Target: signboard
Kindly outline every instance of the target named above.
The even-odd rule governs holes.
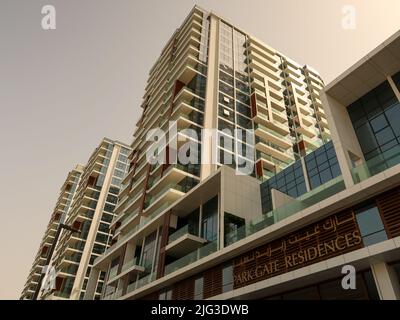
[[[324,260],[364,247],[362,241],[356,220],[355,215],[353,211],[347,211],[336,214],[302,229],[258,248],[240,256],[234,260],[233,266],[234,284],[235,289],[244,286]]]

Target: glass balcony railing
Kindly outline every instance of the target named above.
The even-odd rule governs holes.
[[[112,279],[113,278],[117,275],[118,271],[118,265],[116,265],[110,269],[109,275],[109,279]]]
[[[145,208],[147,208],[157,200],[160,198],[167,192],[171,189],[173,189],[179,191],[184,192],[183,188],[179,185],[175,183],[169,183],[168,185],[163,188],[160,192],[158,192],[156,196],[148,196],[148,197],[145,202]]]
[[[400,145],[396,145],[396,146],[368,160],[362,164],[354,168],[352,168],[351,173],[355,184],[362,182],[368,178],[380,173],[385,170],[391,167],[400,163]]]
[[[217,251],[218,250],[218,246],[217,241],[214,241],[200,248],[181,258],[166,266],[164,274],[167,275],[186,266],[203,258]]]
[[[323,200],[328,198],[345,189],[345,185],[342,176],[339,176],[326,183],[295,199],[291,202],[283,206],[273,210],[254,219],[245,225],[233,231],[225,236],[225,241],[226,245],[230,245],[255,233],[263,229],[289,217]]]
[[[156,276],[156,274],[157,273],[153,272],[135,282],[130,284],[127,288],[127,293],[129,293],[144,286],[145,285],[155,280]]]
[[[270,134],[278,138],[287,141],[285,142],[291,143],[290,139],[288,135],[285,136],[280,134],[275,131],[268,128],[260,124],[256,123],[255,126],[256,131],[258,129],[259,129],[269,133]]]
[[[186,225],[175,232],[169,236],[169,239],[168,244],[173,242],[174,241],[187,234],[195,235],[196,236],[198,235],[198,231],[192,226],[188,225]]]

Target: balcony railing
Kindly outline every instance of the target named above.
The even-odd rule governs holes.
[[[293,201],[283,206],[273,210],[254,219],[245,225],[226,235],[225,240],[227,245],[232,244],[253,234],[261,230],[297,213],[323,200],[328,198],[345,189],[345,185],[342,176],[339,176],[334,179],[293,200]]]
[[[368,160],[362,164],[354,168],[352,168],[351,173],[355,184],[362,182],[368,178],[380,173],[385,170],[391,168],[391,167],[400,163],[400,144]]]
[[[169,239],[168,244],[169,244],[183,236],[187,234],[189,234],[197,236],[198,234],[197,230],[195,230],[195,228],[189,225],[186,225],[175,232],[169,236]]]
[[[116,265],[110,269],[109,276],[108,278],[110,279],[114,278],[117,274],[118,273],[118,269],[119,265],[118,264]]]
[[[186,266],[199,260],[217,251],[218,250],[218,246],[217,241],[214,241],[200,248],[181,258],[166,266],[165,269],[164,274],[167,275]]]

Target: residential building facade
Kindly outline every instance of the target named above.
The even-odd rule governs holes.
[[[117,196],[120,190],[122,178],[127,174],[128,166],[128,156],[131,151],[130,147],[120,142],[104,138],[91,155],[85,167],[81,167],[78,179],[73,186],[74,193],[69,193],[68,204],[68,214],[61,222],[77,231],[62,229],[57,242],[49,243],[54,251],[47,269],[48,279],[53,282],[51,286],[45,288],[44,283],[36,299],[68,299],[77,300],[83,298],[88,278],[94,259],[99,256],[109,247],[111,240],[111,235],[109,226],[114,217],[114,209],[117,202]],[[98,299],[103,286],[104,274],[100,274],[96,282],[97,294],[93,297]],[[54,233],[58,227],[54,225],[50,231]],[[40,273],[43,266],[38,266],[35,270]]]
[[[60,190],[60,194],[43,237],[36,255],[29,275],[22,292],[21,299],[32,300],[39,289],[39,284],[42,273],[47,260],[50,259],[49,254],[51,254],[51,247],[56,245],[56,241],[55,237],[60,223],[64,223],[68,217],[73,199],[82,174],[84,169],[83,165],[77,165],[68,175]]]
[[[400,35],[399,31],[325,87],[320,93],[332,139],[304,155],[264,181],[250,175],[238,175],[237,171],[227,166],[222,166],[211,172],[190,190],[178,198],[164,210],[146,218],[139,217],[139,223],[124,234],[95,262],[90,278],[101,272],[107,272],[102,299],[264,299],[268,300],[305,299],[323,300],[342,299],[377,299],[400,300]],[[342,282],[344,276],[354,272],[356,287],[346,288]],[[92,299],[93,288],[87,291],[86,299]]]
[[[168,278],[178,270],[190,266],[195,271],[196,262],[223,250],[232,240],[232,233],[244,227],[254,219],[259,219],[271,203],[261,203],[260,184],[296,165],[305,163],[305,158],[329,142],[330,134],[320,95],[324,84],[317,72],[308,66],[302,66],[221,18],[196,6],[170,39],[150,72],[142,104],[143,111],[134,134],[129,172],[124,179],[111,227],[114,235],[112,246],[100,257],[95,260],[84,299],[92,299],[96,291],[97,278],[106,272],[102,299],[133,298],[141,288]],[[152,129],[161,128],[169,142],[161,146],[154,142]],[[180,156],[188,143],[199,162],[184,162]],[[151,163],[147,153],[155,143],[162,162]],[[252,170],[243,175],[242,164],[250,162]],[[215,135],[204,135],[205,130],[215,130]],[[303,194],[312,189],[304,182]],[[336,178],[339,174],[337,170],[330,174]],[[289,201],[281,194],[279,201]]]

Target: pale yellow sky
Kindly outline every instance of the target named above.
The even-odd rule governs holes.
[[[57,197],[58,191],[68,172],[78,162],[85,162],[102,137],[106,136],[130,143],[148,72],[171,34],[180,24],[196,2],[191,0],[145,1],[123,0],[87,0],[73,1],[51,0],[0,0],[0,132],[2,139],[2,157],[0,169],[0,210],[1,218],[0,247],[2,259],[0,266],[0,299],[15,299],[19,297]],[[197,1],[202,8],[214,11],[241,28],[300,63],[309,64],[318,70],[327,83],[390,36],[400,28],[400,0],[256,0],[252,1],[222,0]],[[41,27],[41,7],[48,4],[54,5],[57,11],[57,30],[44,32]],[[343,5],[354,5],[356,10],[356,29],[347,31],[341,26]]]

